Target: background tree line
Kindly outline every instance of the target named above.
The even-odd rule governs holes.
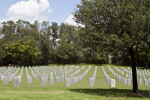
[[[109,63],[109,59],[108,55],[111,55],[111,63],[119,65],[130,65],[130,59],[131,59],[129,54],[118,49],[111,51],[106,51],[101,40],[99,39],[103,39],[103,34],[98,34],[98,32],[91,30],[87,28],[78,26],[78,27],[75,26],[62,23],[63,24],[59,25],[55,22],[50,23],[45,21],[44,20],[41,24],[37,21],[35,21],[32,25],[29,21],[18,20],[17,22],[9,21],[1,23],[0,34],[0,65],[16,64],[17,65],[40,65],[53,63],[57,64],[74,63],[96,63],[100,64],[105,63]],[[150,65],[150,52],[149,48],[145,49],[144,48],[139,52],[138,52],[136,56],[137,60],[136,64],[139,66],[146,66]]]
[[[84,28],[79,26],[79,27],[74,26],[62,23],[63,24],[59,25],[55,22],[50,23],[45,21],[44,21],[40,23],[36,20],[32,25],[29,21],[18,20],[17,22],[11,21],[9,21],[1,23],[0,34],[0,65],[6,65],[10,64],[21,65],[44,65],[52,63],[60,64],[67,63],[107,63],[108,61],[108,54],[104,52],[101,48],[97,47],[93,49],[88,45],[93,45],[93,39],[89,37],[91,36],[86,36],[86,32]],[[85,43],[88,41],[90,44]]]

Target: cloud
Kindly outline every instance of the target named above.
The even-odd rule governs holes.
[[[68,23],[68,24],[77,26],[77,24],[74,20],[74,15],[70,14],[68,18],[66,19],[64,23]]]
[[[23,20],[31,21],[40,20],[38,21],[48,20],[48,18],[49,14],[53,11],[50,8],[50,4],[48,0],[39,0],[39,2],[36,0],[25,0],[27,1],[22,1],[15,3],[17,4],[10,5],[12,6],[8,9],[7,16],[6,20],[12,20],[16,21],[20,19]]]
[[[85,26],[77,23],[76,23],[74,19],[75,19],[74,15],[72,14],[70,14],[68,18],[64,21],[64,23],[76,26],[80,26],[84,27]]]

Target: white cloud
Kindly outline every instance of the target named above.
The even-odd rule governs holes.
[[[8,9],[7,16],[6,20],[13,20],[15,21],[20,19],[30,21],[32,22],[36,20],[42,21],[44,20],[48,20],[48,15],[52,10],[50,8],[50,4],[48,0],[39,0],[39,2],[36,0],[25,0],[27,1],[22,1],[18,2],[15,4],[14,4]]]
[[[71,14],[65,21],[64,23],[68,23],[68,24],[77,26],[77,24],[74,20],[74,15]]]
[[[77,23],[76,23],[74,19],[75,19],[74,15],[70,14],[68,18],[64,21],[64,23],[76,26],[80,26],[84,27],[85,26]]]

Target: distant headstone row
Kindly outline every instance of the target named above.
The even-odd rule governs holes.
[[[66,87],[71,87],[71,84],[74,84],[78,82],[84,78],[87,74],[90,69],[91,69],[91,65],[87,68],[89,69],[87,69],[81,74],[75,77],[67,78],[66,79]],[[83,70],[85,68],[83,67],[80,69]]]
[[[115,77],[121,82],[124,84],[131,85],[131,81],[132,83],[131,78],[132,77],[127,78],[123,77],[120,75],[116,73],[108,66],[109,71],[115,76],[113,77]],[[119,70],[118,69],[119,73],[125,73],[123,71]]]
[[[93,87],[95,82],[97,69],[97,65],[95,68],[95,70],[93,75],[89,80],[89,86],[92,87]]]
[[[106,72],[105,71],[104,67],[102,65],[102,70],[104,74],[104,76],[106,80],[110,87],[115,87],[116,86],[115,81],[116,80],[108,76]]]
[[[124,75],[124,72],[119,69],[118,68],[114,66],[114,69],[120,73],[120,74]]]
[[[46,86],[48,79],[50,82],[49,84],[61,83],[59,82],[64,81],[66,82],[66,87],[71,87],[71,85],[76,83],[82,80],[87,74],[91,68],[91,64],[89,67],[83,66],[77,66],[73,65],[71,66],[65,65],[67,66],[57,66],[51,67],[43,66],[25,67],[25,69],[26,79],[28,84],[32,84],[33,80],[37,80],[40,79],[41,81],[41,86],[44,87]],[[11,81],[14,81],[14,87],[19,87],[22,80],[23,72],[23,66],[21,67],[16,67],[10,66],[8,67],[1,67],[0,70],[0,77],[3,82],[3,84],[8,84],[10,80]],[[108,66],[108,69],[114,77],[124,84],[131,85],[132,85],[132,69],[128,67],[129,68],[123,68],[122,66],[120,70],[118,67],[113,67],[115,70]],[[150,84],[150,71],[145,69],[143,70],[137,69],[137,75],[139,76],[138,81],[140,85],[144,82],[144,85],[147,86]],[[116,84],[115,79],[111,78],[106,72],[103,66],[102,65],[102,70],[104,74],[104,76],[110,87],[116,87]],[[95,69],[93,74],[89,79],[89,87],[94,87],[95,79],[96,81],[97,66],[95,66]]]
[[[127,69],[126,69],[122,67],[120,68],[124,71],[122,71],[116,67],[114,67],[115,71],[116,69],[118,73],[119,72],[121,75],[120,75],[116,73],[109,67],[108,66],[109,71],[121,82],[128,85],[131,85],[132,81],[132,69],[128,67]],[[137,76],[139,73],[139,80],[138,81],[139,85],[142,85],[143,80],[144,82],[144,85],[147,86],[150,84],[150,80],[149,75],[150,77],[150,72],[148,70],[144,69],[145,70],[136,69],[137,71]],[[120,76],[123,75],[125,74],[126,77],[124,77]],[[126,71],[126,75],[125,73]],[[143,79],[142,78],[143,76]]]
[[[22,67],[19,75],[15,77],[14,82],[14,87],[19,87],[20,85],[21,79],[22,81],[23,71],[23,67]]]
[[[139,70],[139,84],[141,85],[142,84],[142,80],[145,80],[144,81],[145,86],[148,86],[150,84],[150,80],[149,75],[150,77],[150,72],[147,71],[149,70],[144,69],[146,70]],[[143,75],[143,79],[142,78]]]

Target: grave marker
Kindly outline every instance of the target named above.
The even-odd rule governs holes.
[[[19,77],[15,77],[14,82],[14,87],[19,87],[20,86]]]
[[[66,78],[66,87],[71,87],[70,78]]]

